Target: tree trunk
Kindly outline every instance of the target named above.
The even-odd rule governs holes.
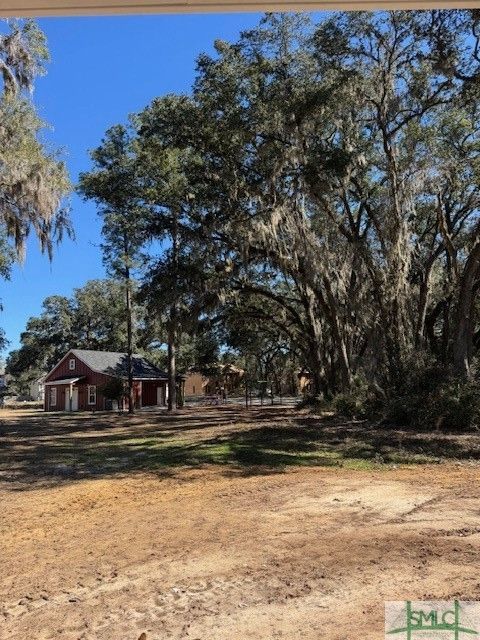
[[[422,279],[420,283],[418,309],[415,333],[415,346],[419,347],[423,345],[425,341],[425,326],[427,314],[428,303],[430,288],[430,275],[433,264],[433,260],[429,260],[422,275]]]
[[[402,338],[401,331],[399,327],[399,311],[397,302],[393,301],[391,313],[387,313],[387,317],[383,320],[384,326],[383,330],[385,341],[385,349],[387,362],[388,380],[391,387],[399,387],[404,382],[405,374],[404,358],[402,356]]]
[[[177,323],[178,321],[177,313],[178,299],[178,284],[177,280],[178,276],[178,214],[174,210],[172,221],[172,278],[173,282],[172,293],[172,302],[170,312],[170,316],[168,334],[168,386],[169,390],[168,405],[168,411],[171,412],[177,408],[176,370]]]
[[[351,370],[348,351],[346,343],[342,334],[341,325],[337,307],[337,302],[332,290],[331,284],[328,278],[324,276],[322,279],[326,295],[326,301],[321,292],[317,289],[317,298],[324,311],[331,330],[332,339],[335,346],[335,351],[331,366],[332,378],[332,389],[334,393],[347,390],[351,384]]]
[[[452,353],[453,368],[456,375],[461,378],[467,379],[471,377],[471,361],[473,346],[474,320],[473,316],[476,281],[480,270],[480,238],[478,238],[466,261],[460,281],[458,298],[454,316],[455,325],[453,330]]]
[[[133,341],[132,318],[133,314],[132,305],[131,278],[128,264],[125,269],[125,282],[127,326],[127,365],[128,387],[128,413],[133,414],[135,409],[134,394],[133,369]]]
[[[172,313],[169,325],[168,346],[168,399],[167,408],[170,413],[176,408],[176,345],[176,334],[173,315]]]

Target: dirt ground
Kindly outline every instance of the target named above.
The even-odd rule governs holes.
[[[129,419],[123,416],[44,416],[40,414],[2,413],[0,417],[0,634],[1,640],[137,640],[144,631],[148,640],[180,639],[191,640],[314,640],[382,639],[384,600],[480,599],[480,487],[475,438],[438,437],[433,448],[438,452],[454,451],[457,459],[434,464],[384,463],[388,456],[426,454],[424,436],[395,435],[395,447],[388,448],[380,434],[361,425],[334,425],[296,417],[292,410],[247,412],[212,408],[171,417],[154,413]]]

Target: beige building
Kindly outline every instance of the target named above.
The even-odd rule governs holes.
[[[212,395],[223,389],[229,394],[235,391],[240,387],[245,371],[231,364],[221,364],[216,367],[218,372],[209,376],[205,376],[198,372],[192,371],[188,372],[185,379],[184,388],[185,397],[199,397]]]
[[[298,381],[298,386],[299,390],[302,394],[307,395],[311,392],[313,387],[312,382],[312,377],[310,371],[303,369],[297,373]]]
[[[204,387],[207,383],[207,379],[198,372],[189,372],[186,376],[184,384],[184,391],[185,397],[196,397],[205,395]]]

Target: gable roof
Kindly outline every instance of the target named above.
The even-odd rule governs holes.
[[[112,376],[123,377],[127,377],[127,353],[123,352],[115,352],[88,350],[72,349],[68,352],[77,357],[91,369],[97,372]],[[133,370],[133,377],[136,379],[168,379],[167,374],[151,363],[140,354],[133,354],[132,358]]]

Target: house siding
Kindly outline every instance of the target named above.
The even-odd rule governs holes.
[[[53,381],[61,377],[80,377],[85,378],[73,386],[78,389],[78,411],[102,411],[107,409],[106,400],[100,390],[107,382],[111,380],[111,376],[94,371],[74,355],[69,353],[46,377],[45,382]],[[135,380],[134,385],[134,397],[136,409],[142,406],[153,406],[157,404],[157,386],[165,387],[166,383],[162,380],[148,381]],[[65,397],[68,392],[68,385],[62,384],[45,386],[44,411],[65,411]],[[88,387],[92,385],[96,386],[96,401],[94,405],[88,403]],[[53,387],[57,389],[57,401],[53,407],[50,403],[50,391]],[[70,359],[75,359],[75,369],[68,368]],[[165,388],[162,396],[165,397]]]
[[[164,404],[165,402],[165,395],[166,383],[162,381],[142,381],[142,406],[157,406],[157,388],[162,388],[161,397],[161,403]]]
[[[93,371],[80,360],[71,354],[68,354],[46,377],[45,382],[49,382],[63,376],[78,377],[83,377],[85,378],[75,385],[78,389],[78,410],[101,410],[105,409],[105,400],[103,396],[99,391],[99,387],[106,384],[110,377]],[[45,392],[44,407],[46,411],[65,411],[65,396],[68,390],[68,385],[62,384],[56,385],[49,385],[45,387]],[[97,387],[96,402],[94,405],[88,403],[88,386],[93,385]],[[50,400],[50,388],[57,388],[57,401],[55,405],[51,407]],[[69,363],[70,360],[75,360],[75,368],[70,370]]]
[[[78,410],[81,411],[90,410],[90,411],[106,409],[105,398],[99,389],[108,382],[109,377],[104,375],[92,372],[92,374],[87,376],[87,381],[83,380],[79,383],[74,385],[78,390]],[[46,411],[65,411],[65,396],[68,389],[68,385],[62,384],[57,385],[50,385],[46,386],[44,405]],[[96,387],[96,404],[88,404],[88,387],[92,385]],[[55,406],[50,406],[50,389],[57,388],[57,401]]]

